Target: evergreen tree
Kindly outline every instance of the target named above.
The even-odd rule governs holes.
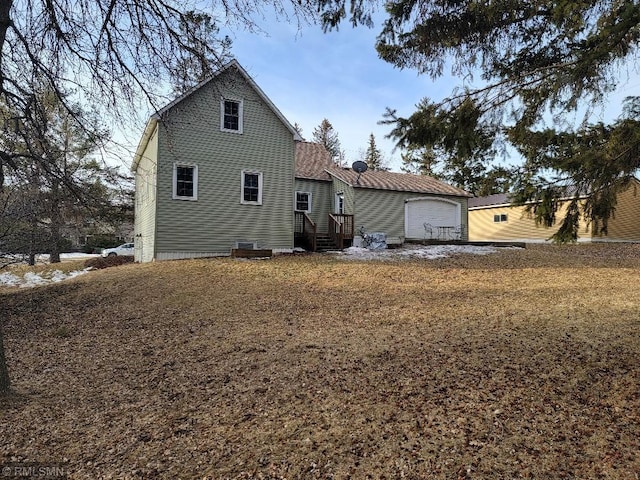
[[[542,0],[534,2],[519,0],[481,2],[397,0],[386,4],[387,16],[376,45],[380,57],[400,68],[413,68],[434,78],[441,77],[447,66],[458,77],[480,76],[484,83],[478,87],[455,88],[446,98],[425,98],[410,117],[399,117],[393,109],[388,111],[384,121],[394,125],[392,136],[401,148],[413,144],[436,150],[450,165],[465,166],[471,175],[478,174],[494,161],[496,151],[509,141],[518,147],[526,162],[518,173],[517,185],[523,198],[563,193],[565,189],[555,187],[560,183],[578,186],[592,193],[585,211],[586,217],[604,227],[616,208],[613,194],[625,186],[640,165],[639,140],[628,127],[640,121],[637,107],[628,109],[623,119],[610,125],[589,126],[577,131],[566,130],[574,115],[585,105],[588,114],[605,100],[607,95],[626,77],[625,62],[635,59],[640,38],[640,3],[629,0],[613,2],[602,0],[583,2]],[[351,23],[370,25],[375,3],[352,0],[337,0],[333,2],[318,2],[325,28],[335,28],[349,13]],[[624,142],[616,158],[600,148],[593,149],[588,140],[599,127]],[[531,146],[544,150],[555,148],[554,141],[571,142],[571,154],[545,164]],[[567,216],[567,229],[575,228],[576,222]],[[583,159],[584,166],[575,165],[578,158]]]
[[[6,130],[0,134],[0,141],[18,154],[15,158],[20,167],[8,180],[7,200],[5,213],[1,222],[4,230],[11,229],[12,235],[6,238],[4,250],[9,250],[13,253],[26,253],[29,257],[29,263],[34,264],[36,253],[49,253],[51,263],[59,263],[63,246],[69,242],[63,236],[66,224],[79,218],[90,217],[96,221],[104,219],[108,210],[113,210],[114,191],[107,185],[118,183],[120,179],[115,168],[104,168],[93,156],[108,135],[107,131],[99,126],[95,115],[69,103],[66,96],[61,100],[51,90],[46,82],[41,82],[41,88],[37,95],[38,119],[20,127],[15,131]],[[0,121],[13,118],[14,114],[8,108],[0,106]],[[82,125],[95,124],[91,131],[87,131]],[[92,132],[102,132],[96,137]]]
[[[510,193],[514,182],[513,180],[514,174],[514,170],[501,166],[494,166],[485,171],[478,183],[471,191],[475,195],[481,197],[496,194]]]
[[[341,154],[340,143],[337,132],[334,129],[331,123],[325,118],[322,121],[318,127],[313,130],[312,137],[314,142],[324,145],[335,163],[339,163]]]
[[[372,132],[369,137],[367,148],[365,152],[364,160],[367,164],[369,168],[374,171],[385,171],[389,169],[385,166],[385,162],[382,154],[376,143],[374,134]]]
[[[436,170],[439,163],[433,150],[415,145],[410,145],[401,155],[402,164],[400,168],[402,172],[421,175],[427,175],[438,179],[439,175]]]

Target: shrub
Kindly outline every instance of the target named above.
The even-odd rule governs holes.
[[[134,259],[132,256],[110,256],[106,257],[96,257],[85,260],[85,267],[88,268],[102,269],[121,265],[129,263],[133,263]]]

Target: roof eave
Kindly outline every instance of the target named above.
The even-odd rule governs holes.
[[[153,115],[148,121],[142,136],[135,153],[131,168],[131,172],[135,173],[136,172],[141,159],[155,130],[159,118],[157,115]]]

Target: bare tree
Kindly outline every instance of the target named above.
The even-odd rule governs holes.
[[[95,131],[94,125],[77,116],[72,103],[99,107],[102,115],[122,119],[143,102],[149,102],[155,110],[163,102],[157,93],[166,90],[166,82],[176,78],[180,88],[190,83],[190,75],[208,75],[226,59],[227,51],[217,39],[216,18],[211,12],[218,12],[223,22],[257,28],[251,17],[260,16],[263,5],[267,5],[281,15],[293,15],[298,21],[316,15],[311,3],[291,0],[275,0],[266,4],[250,0],[223,0],[209,3],[209,13],[186,8],[183,3],[170,0],[0,0],[0,108],[12,114],[5,117],[0,134],[0,189],[5,185],[5,178],[32,171],[45,172],[49,179],[56,179],[70,191],[77,187],[50,156],[42,153],[46,136],[46,112],[37,94],[38,86],[44,82],[63,109],[76,118],[78,125],[94,138],[96,148],[104,148],[105,139]],[[0,341],[0,370],[5,369],[3,348]]]

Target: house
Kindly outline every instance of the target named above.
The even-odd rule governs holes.
[[[335,166],[322,146],[304,141],[292,126],[235,59],[206,80],[153,115],[148,122],[134,157],[132,169],[135,175],[135,261],[145,261],[227,255],[235,248],[252,249],[270,249],[275,252],[291,252],[299,241],[315,250],[322,241],[339,248],[350,245],[356,235],[356,225],[370,232],[384,232],[392,242],[425,238],[425,223],[433,226],[428,236],[466,238],[468,193],[428,177],[384,172],[365,172],[361,174]]]
[[[525,211],[526,206],[515,206],[511,204],[507,194],[500,194],[484,197],[477,197],[469,199],[469,241],[512,241],[532,243],[540,243],[550,241],[551,236],[556,232],[565,213],[569,201],[562,203],[556,215],[557,223],[553,227],[547,228],[536,224],[532,215]],[[633,179],[628,187],[618,195],[615,213],[608,223],[608,234],[595,233],[593,226],[581,219],[579,225],[578,242],[640,242],[640,183],[637,179]]]

